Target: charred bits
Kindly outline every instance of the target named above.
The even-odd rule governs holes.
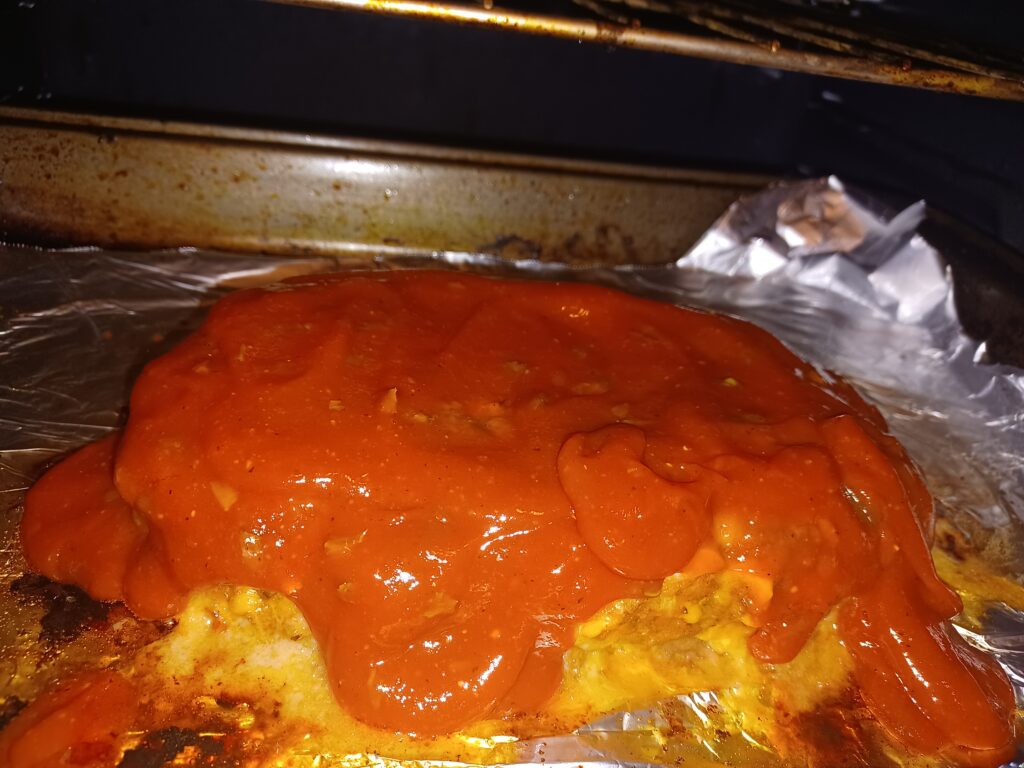
[[[27,573],[13,582],[10,588],[18,600],[24,603],[41,607],[45,611],[41,621],[40,640],[51,645],[58,645],[75,639],[86,630],[105,626],[111,605],[93,599],[77,586],[60,584],[38,574]]]

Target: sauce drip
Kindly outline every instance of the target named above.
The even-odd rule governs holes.
[[[556,688],[575,626],[613,599],[635,594],[702,557],[763,578],[772,594],[755,609],[750,651],[763,663],[786,663],[796,655],[821,619],[839,605],[840,632],[854,660],[857,680],[870,709],[891,733],[914,750],[974,755],[993,763],[1012,746],[1013,693],[996,664],[958,639],[945,622],[960,610],[959,599],[936,577],[930,557],[931,500],[917,473],[878,415],[842,382],[825,380],[764,331],[733,319],[662,305],[593,286],[510,282],[448,273],[400,273],[301,278],[273,288],[238,292],[216,304],[201,330],[145,369],[135,386],[126,430],[74,454],[44,476],[28,494],[22,532],[29,562],[50,577],[76,582],[103,599],[119,598],[146,619],[173,615],[193,587],[228,582],[281,591],[301,607],[323,650],[336,696],[357,718],[379,727],[423,734],[448,732],[481,717],[537,710]]]
[[[117,742],[134,721],[138,710],[138,693],[124,677],[109,671],[96,671],[81,675],[74,680],[44,692],[14,718],[0,733],[0,763],[8,768],[51,768],[69,765],[87,766],[120,764],[121,751]]]

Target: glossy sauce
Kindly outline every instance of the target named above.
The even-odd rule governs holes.
[[[86,766],[118,764],[121,756],[120,740],[135,718],[138,707],[138,693],[125,678],[114,672],[98,671],[85,674],[70,682],[56,687],[39,696],[0,733],[0,763],[7,768],[52,768],[64,765]]]
[[[959,599],[936,577],[928,550],[932,499],[879,415],[842,382],[828,382],[766,333],[736,320],[667,306],[590,286],[508,282],[448,273],[401,273],[303,278],[272,289],[239,292],[218,303],[201,329],[139,376],[125,432],[75,453],[41,479],[28,495],[22,533],[31,566],[54,578],[74,581],[104,599],[121,598],[141,617],[173,616],[191,588],[225,581],[281,591],[301,607],[323,650],[337,698],[356,717],[374,726],[421,734],[448,732],[479,718],[536,710],[556,688],[574,628],[607,602],[639,592],[698,560],[759,576],[770,592],[753,604],[752,654],[766,664],[793,660],[821,619],[839,605],[840,626],[866,703],[890,733],[912,749],[996,764],[1013,746],[1011,688],[994,661],[965,645],[945,622],[959,611]]]

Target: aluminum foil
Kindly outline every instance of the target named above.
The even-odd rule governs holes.
[[[0,245],[0,513],[6,533],[0,571],[7,582],[24,569],[12,532],[24,491],[52,457],[92,440],[123,423],[130,384],[143,364],[172,346],[200,322],[207,307],[227,291],[296,274],[354,268],[447,267],[529,278],[594,281],[660,300],[718,310],[754,322],[775,334],[806,360],[847,377],[882,410],[894,432],[922,468],[941,509],[996,569],[1024,582],[1024,428],[1024,371],[987,363],[985,343],[966,337],[954,308],[952,277],[941,256],[915,231],[924,214],[923,203],[892,213],[831,178],[776,186],[738,202],[676,263],[659,267],[582,268],[534,261],[508,262],[481,254],[442,252],[429,257],[390,253],[374,260],[298,259],[181,250],[148,254],[94,250],[48,251]],[[572,734],[521,744],[523,762],[619,763],[623,735],[651,733],[662,715],[656,710],[615,715]],[[999,658],[1017,685],[1018,701],[1024,701],[1024,618],[1009,610],[994,611],[984,634],[963,633]],[[699,727],[715,697],[708,693],[681,698]]]

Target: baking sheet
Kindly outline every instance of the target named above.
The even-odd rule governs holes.
[[[578,267],[534,261],[505,261],[489,255],[458,252],[406,255],[392,250],[371,260],[324,257],[301,259],[182,250],[148,253],[83,250],[47,251],[13,246],[0,249],[0,511],[10,532],[24,491],[51,458],[96,438],[122,423],[132,380],[145,362],[167,349],[200,322],[206,308],[227,291],[296,274],[351,268],[402,268],[433,265],[530,278],[594,281],[665,301],[720,310],[751,321],[776,334],[804,359],[848,377],[878,406],[924,472],[941,509],[997,570],[1024,581],[1024,372],[987,362],[985,343],[964,335],[953,302],[954,285],[940,255],[915,231],[923,216],[923,204],[893,213],[831,178],[776,186],[737,202],[677,263],[661,266]],[[653,711],[610,717],[577,734],[521,744],[524,762],[599,761],[610,758],[622,734],[649,732],[662,715]],[[987,633],[967,637],[995,654],[1015,681],[1019,701],[1024,700],[1024,619],[1007,609],[993,614]],[[0,565],[5,583],[24,569],[16,545],[8,535]],[[714,695],[699,694],[682,698],[699,725]]]

